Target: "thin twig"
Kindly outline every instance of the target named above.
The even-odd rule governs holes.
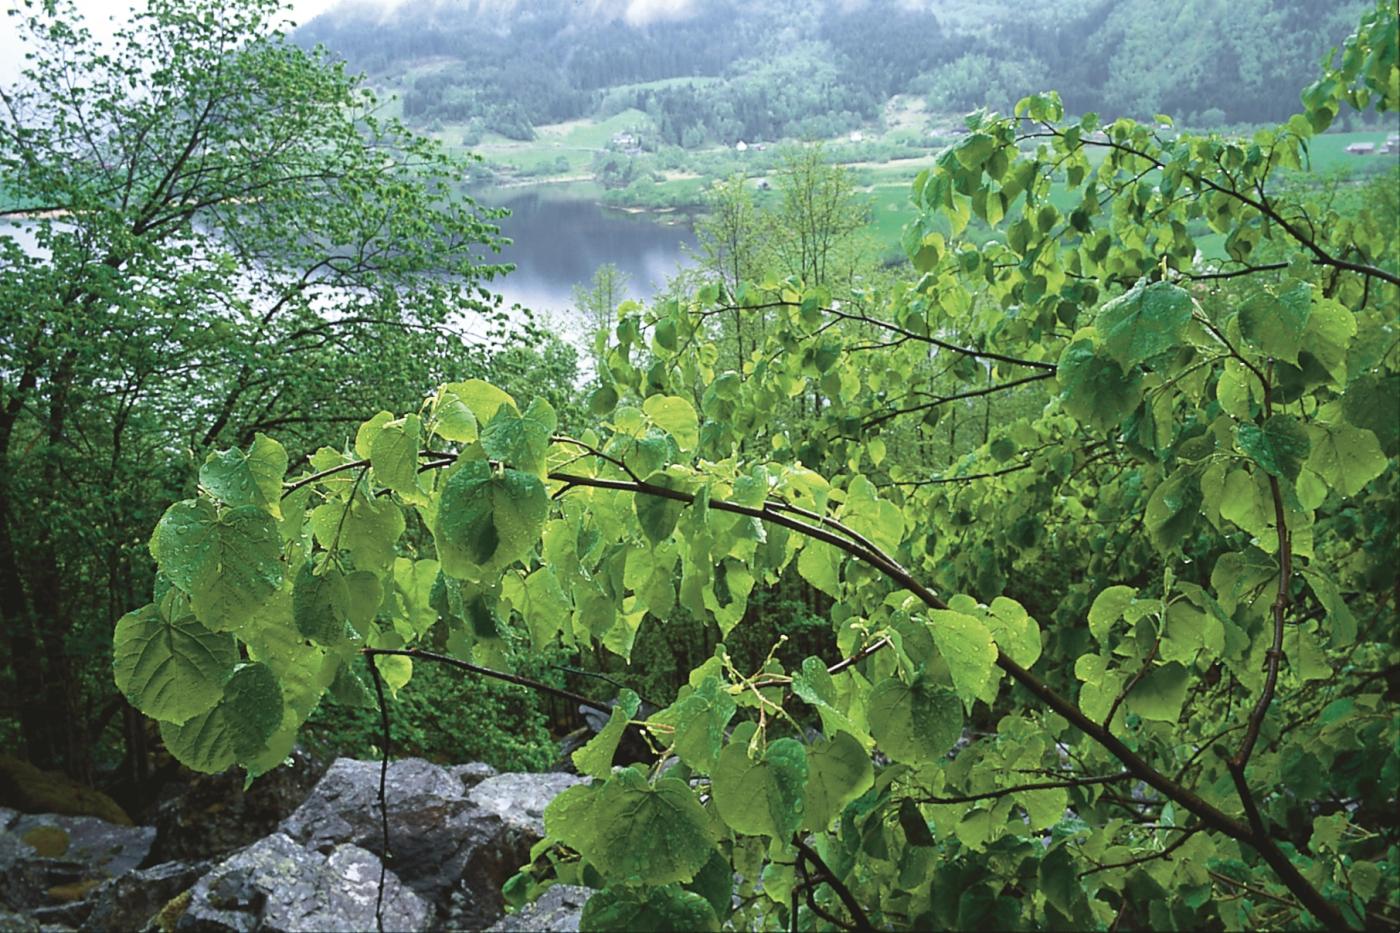
[[[1156,860],[1170,860],[1171,854],[1183,845],[1197,832],[1200,828],[1191,828],[1186,830],[1176,839],[1159,852],[1152,853],[1117,863],[1100,864],[1080,872],[1077,877],[1082,878],[1098,872],[1129,867]]]
[[[821,874],[851,915],[854,922],[855,929],[863,931],[873,931],[875,928],[865,911],[848,888],[826,864],[815,850],[798,836],[794,836],[793,842],[802,858],[810,862]]]
[[[1039,782],[998,789],[993,791],[950,797],[929,797],[919,798],[920,803],[943,805],[970,803],[984,800],[995,799],[1023,792],[1079,787],[1110,783],[1128,779],[1133,776],[1127,771],[1111,775],[1095,776],[1057,781]]]
[[[419,649],[395,649],[366,647],[361,649],[362,653],[371,657],[380,655],[401,656],[441,663],[483,676],[501,680],[541,692],[548,693],[604,713],[611,713],[612,707],[574,692],[518,675],[479,666],[453,657]]]
[[[381,863],[376,895],[375,916],[378,933],[384,933],[383,902],[388,861],[390,857],[389,840],[389,826],[386,796],[387,773],[391,750],[391,736],[388,709],[384,694],[382,679],[374,657],[367,655],[366,660],[376,692],[381,720],[381,763],[378,793],[382,839]]]

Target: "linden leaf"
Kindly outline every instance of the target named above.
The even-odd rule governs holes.
[[[969,615],[949,610],[934,610],[929,613],[929,626],[940,653],[948,665],[956,691],[967,705],[980,696],[992,677],[994,666],[998,656],[998,650],[988,629],[981,621]]]
[[[751,721],[737,726],[720,756],[712,775],[712,792],[719,815],[735,832],[787,840],[802,822],[804,803],[804,786],[809,773],[804,746],[792,739],[784,738],[769,742],[756,759],[750,756],[749,749],[756,727]]]
[[[881,751],[896,760],[915,766],[941,759],[955,744],[963,732],[963,710],[956,693],[946,688],[934,685],[920,674],[909,685],[894,676],[878,683],[871,692],[868,702],[868,717],[871,733]]]
[[[213,496],[229,506],[252,505],[267,512],[275,518],[281,518],[282,481],[288,467],[288,459],[285,449],[276,441],[258,432],[246,453],[236,448],[209,454],[199,472],[199,483]]]
[[[181,723],[213,707],[222,695],[223,683],[239,657],[231,635],[209,631],[190,614],[174,620],[166,619],[154,604],[126,614],[118,621],[113,638],[113,672],[118,689],[141,712],[155,719],[175,723]]]
[[[637,770],[629,768],[616,770],[605,785],[571,787],[548,804],[544,816],[547,834],[576,851],[608,880],[653,885],[690,881],[711,856],[716,848],[712,819],[686,782],[673,777],[662,777],[653,785]]]

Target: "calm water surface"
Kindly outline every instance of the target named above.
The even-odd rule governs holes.
[[[497,192],[478,195],[481,202],[508,208],[512,214],[500,222],[503,234],[514,241],[497,259],[517,265],[515,271],[491,284],[491,288],[502,293],[507,304],[518,303],[533,310],[546,312],[566,322],[573,318],[573,286],[590,283],[597,267],[612,262],[628,276],[628,297],[644,302],[654,296],[680,268],[693,264],[684,248],[695,246],[695,237],[687,219],[676,215],[635,214],[605,209],[598,204],[555,191]]]

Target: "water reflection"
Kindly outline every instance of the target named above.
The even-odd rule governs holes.
[[[513,213],[501,222],[502,232],[515,242],[491,261],[512,262],[518,269],[490,284],[491,288],[502,293],[507,305],[515,303],[567,320],[571,317],[573,285],[590,283],[596,268],[610,261],[628,276],[628,297],[643,301],[652,298],[680,268],[692,264],[683,248],[695,246],[695,237],[689,223],[678,217],[669,223],[667,215],[633,214],[605,209],[595,203],[558,193],[533,191],[528,193],[499,192],[478,196],[485,203],[506,207]]]

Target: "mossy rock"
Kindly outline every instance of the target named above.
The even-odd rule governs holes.
[[[32,847],[39,856],[46,858],[59,858],[66,854],[69,848],[70,840],[68,833],[60,827],[43,825],[32,828],[23,834],[22,841]]]
[[[192,898],[192,893],[189,889],[172,898],[162,907],[151,920],[149,926],[166,933],[173,933],[179,921],[188,909]]]
[[[70,903],[79,901],[84,899],[96,888],[104,883],[105,879],[86,879],[70,883],[54,886],[46,890],[51,900],[61,903]]]
[[[12,756],[0,756],[0,804],[27,813],[52,813],[71,816],[91,816],[116,824],[129,826],[134,825],[133,821],[111,797],[57,772],[44,771],[27,762]]]

